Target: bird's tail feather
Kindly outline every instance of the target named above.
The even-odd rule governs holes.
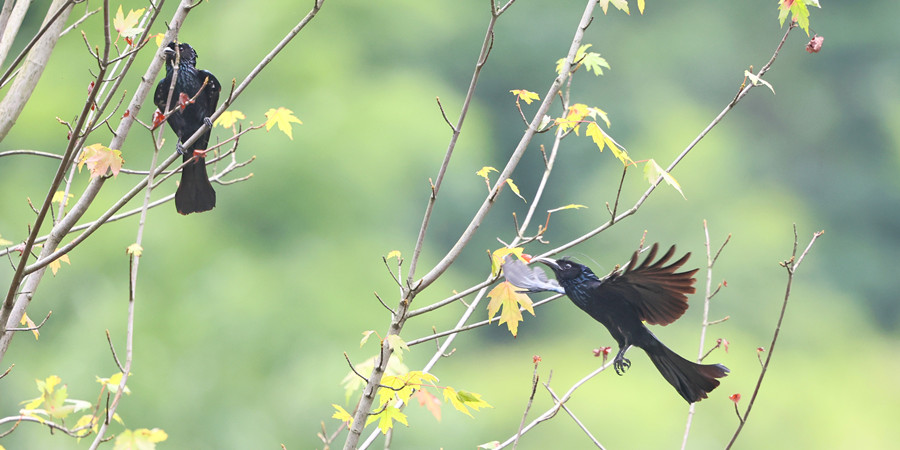
[[[707,398],[707,394],[717,387],[721,383],[716,379],[726,376],[730,370],[721,364],[698,364],[683,358],[654,338],[653,343],[644,349],[656,367],[663,376],[689,404]]]
[[[208,178],[204,158],[198,158],[198,159],[186,165],[182,169],[181,181],[175,193],[175,203],[177,212],[184,215],[197,212],[202,212],[210,210],[214,208],[216,204],[216,194]],[[191,155],[187,154],[184,159],[189,159]]]

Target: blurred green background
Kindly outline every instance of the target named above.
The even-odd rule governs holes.
[[[170,203],[149,214],[139,278],[133,377],[119,411],[129,428],[163,428],[170,437],[161,448],[323,448],[315,433],[336,430],[331,403],[346,405],[340,381],[349,370],[341,352],[361,363],[376,346],[358,347],[362,330],[385,332],[390,318],[371,293],[395,303],[396,292],[380,258],[395,248],[410,256],[428,194],[450,136],[434,97],[456,118],[488,23],[488,1],[432,2],[401,0],[327,2],[319,15],[233,106],[259,124],[267,108],[285,106],[303,120],[290,141],[278,131],[254,133],[242,139],[238,157],[256,155],[250,182],[218,187],[218,207],[210,213],[180,217]],[[900,308],[896,295],[900,213],[900,98],[897,1],[829,2],[812,12],[812,28],[826,38],[821,54],[809,55],[803,31],[794,30],[768,77],[778,95],[757,88],[673,171],[688,199],[663,186],[633,217],[568,252],[603,273],[626,261],[642,236],[695,253],[691,266],[704,265],[703,219],[708,220],[714,246],[733,235],[716,268],[713,281],[729,281],[712,306],[712,318],[731,316],[708,334],[731,342],[728,354],[718,349],[710,358],[733,370],[720,387],[697,406],[689,448],[722,448],[738,424],[729,395],[741,392],[745,406],[760,370],[755,348],[770,344],[787,277],[778,262],[789,257],[796,222],[804,246],[815,230],[826,230],[799,271],[770,371],[737,448],[895,448],[900,417]],[[584,39],[613,66],[602,78],[578,72],[572,99],[607,110],[613,123],[610,132],[636,160],[653,158],[666,166],[733,97],[749,64],[757,70],[768,60],[781,37],[775,2],[650,2],[644,15],[597,14]],[[444,405],[441,423],[416,404],[406,409],[411,427],[398,426],[393,448],[466,448],[515,435],[529,394],[533,355],[541,355],[540,374],[559,394],[599,364],[590,349],[615,343],[602,328],[563,298],[527,315],[516,339],[497,326],[463,334],[453,344],[457,351],[433,370],[443,384],[480,393],[492,406],[470,418]],[[484,183],[474,172],[485,165],[502,167],[524,130],[510,88],[545,93],[583,11],[584,3],[519,0],[499,21],[491,53],[437,205],[418,275],[424,274],[455,241],[484,197]],[[70,255],[72,264],[43,282],[28,313],[36,320],[53,311],[38,340],[20,334],[2,364],[17,366],[2,382],[0,416],[16,415],[20,401],[37,396],[33,379],[59,374],[73,398],[96,401],[96,378],[116,372],[103,331],[109,329],[121,353],[124,345],[128,262],[123,249],[136,239],[136,219],[109,224]],[[607,448],[671,448],[679,446],[688,408],[639,350],[631,351],[633,366],[624,378],[605,372],[578,391],[568,405]],[[240,81],[313,2],[203,2],[189,17],[180,37],[198,50],[200,67]],[[590,208],[555,214],[546,237],[554,247],[604,223],[621,174],[620,163],[585,139],[572,136],[564,144],[540,212],[574,202]],[[75,117],[93,69],[77,32],[63,38],[37,91],[0,150],[27,149],[61,152],[67,132],[55,119]],[[511,211],[523,216],[526,204],[506,190],[469,247],[442,279],[414,300],[421,307],[482,281],[490,269],[484,252],[512,236]],[[42,199],[56,162],[15,156],[0,160],[0,235],[20,242],[33,216],[24,198]],[[569,417],[562,414],[521,438],[520,448],[589,448],[591,444]],[[689,312],[673,326],[652,328],[671,348],[690,358],[697,353],[702,296],[695,295]],[[0,443],[7,448],[82,448],[88,444],[25,423]],[[457,304],[409,321],[402,335],[407,341],[453,325],[465,307]],[[538,146],[552,141],[537,137],[513,177],[527,199],[532,197],[543,165]],[[134,128],[123,150],[127,168],[146,168],[152,146],[147,132]],[[109,181],[87,217],[95,217],[137,180],[127,174]],[[623,185],[622,205],[631,206],[647,186],[635,170]],[[404,361],[415,370],[435,352],[430,342],[413,348]],[[97,15],[81,26],[93,43],[101,42]],[[539,388],[532,417],[552,405],[545,390]],[[133,70],[130,92],[153,53],[147,51]],[[169,1],[156,28],[160,31],[176,5]],[[139,117],[149,122],[153,108],[148,100]],[[25,26],[34,31],[41,19],[36,13]],[[13,270],[4,264],[0,278],[7,283]],[[88,181],[83,172],[76,182],[76,195]],[[485,302],[473,320],[486,318]],[[158,196],[175,189],[171,181]]]

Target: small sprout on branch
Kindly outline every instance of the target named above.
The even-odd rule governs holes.
[[[744,76],[749,79],[754,86],[764,85],[769,88],[772,93],[775,94],[774,88],[770,83],[765,80],[754,74],[749,70],[745,70]]]
[[[129,245],[126,249],[126,254],[131,255],[138,257],[142,256],[143,249],[141,245],[140,245],[136,243]]]
[[[597,357],[601,357],[602,355],[602,359],[603,363],[605,363],[609,354],[610,354],[612,348],[608,346],[598,348],[592,350],[594,356]]]

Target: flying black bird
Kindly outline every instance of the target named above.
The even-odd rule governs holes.
[[[176,150],[183,155],[183,161],[192,161],[183,167],[181,181],[175,193],[176,210],[182,215],[214,209],[216,202],[216,194],[208,178],[205,165],[205,154],[210,134],[209,129],[202,135],[187,149],[182,146],[205,122],[212,129],[209,117],[216,109],[221,88],[220,83],[210,72],[196,69],[197,54],[191,46],[185,43],[178,44],[170,43],[164,51],[166,62],[166,76],[158,83],[154,97],[154,104],[164,113],[174,108],[178,109],[168,117],[168,122],[178,139]],[[176,63],[178,67],[176,79],[170,102],[166,104]],[[193,103],[185,101],[197,96]],[[200,93],[205,80],[207,84]]]
[[[678,319],[688,308],[687,295],[695,292],[693,275],[698,269],[675,273],[688,260],[690,253],[665,267],[675,252],[675,245],[656,262],[651,264],[657,253],[658,244],[654,244],[645,260],[638,266],[639,252],[635,252],[626,269],[600,279],[586,266],[564,259],[556,260],[541,258],[535,260],[552,268],[558,282],[549,280],[540,268],[529,269],[518,260],[508,259],[503,268],[509,282],[530,292],[549,291],[565,293],[572,302],[606,327],[620,347],[614,361],[614,369],[621,376],[631,364],[624,354],[632,346],[642,348],[662,375],[689,404],[707,397],[708,393],[719,385],[717,378],[725,377],[730,370],[719,364],[708,365],[695,363],[681,357],[667,347],[654,336],[643,323],[666,325]]]

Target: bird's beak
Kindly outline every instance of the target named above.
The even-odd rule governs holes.
[[[552,269],[557,270],[561,269],[556,260],[548,258],[534,258],[533,261],[536,261],[546,265]]]

